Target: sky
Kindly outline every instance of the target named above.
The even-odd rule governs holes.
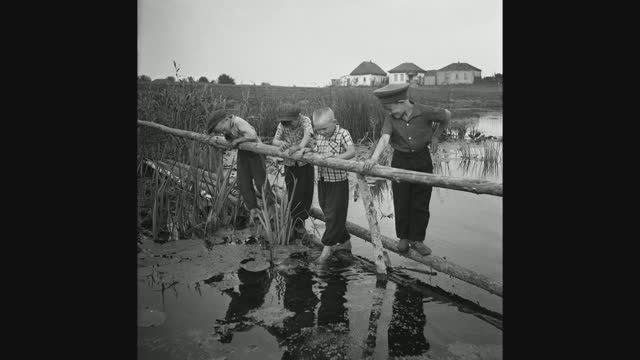
[[[404,62],[411,62],[426,70],[436,70],[454,62],[466,62],[482,70],[483,77],[502,72],[502,0],[185,0],[138,0],[138,75],[147,75],[154,79],[175,76],[173,61],[181,68],[179,76],[197,79],[204,75],[211,81],[224,72],[234,78],[237,84],[259,84],[263,82],[285,86],[324,86],[330,84],[330,79],[348,74],[363,61],[372,61],[386,71]]]

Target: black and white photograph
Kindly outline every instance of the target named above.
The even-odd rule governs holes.
[[[137,0],[137,359],[435,359],[458,360],[503,359],[503,4],[501,0],[265,0]]]

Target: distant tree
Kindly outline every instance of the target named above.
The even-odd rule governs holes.
[[[210,81],[206,78],[208,77],[202,76],[201,76],[198,81],[198,82],[203,83],[207,83]]]
[[[215,84],[217,83],[215,79],[212,79],[210,83]]]
[[[138,77],[138,79],[139,81],[150,82],[152,81],[150,77],[146,75],[142,75]]]
[[[262,86],[270,86],[270,83],[266,82],[262,82],[261,85]]]
[[[176,81],[176,80],[173,76],[169,76],[165,79],[167,82],[171,82],[172,83]]]
[[[195,81],[195,79],[191,76],[188,77],[188,82],[190,83],[194,83]]]
[[[235,84],[235,80],[228,75],[223,73],[218,78],[218,84]]]

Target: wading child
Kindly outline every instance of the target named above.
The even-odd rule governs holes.
[[[291,201],[291,213],[294,224],[295,231],[299,237],[305,233],[304,226],[304,222],[308,217],[313,198],[314,188],[314,169],[313,165],[305,162],[288,159],[284,159],[285,177],[285,182],[289,198]],[[300,108],[291,104],[285,103],[280,106],[278,110],[277,120],[279,123],[272,144],[280,147],[280,151],[287,151],[289,155],[301,150],[303,152],[308,149],[312,142],[312,135],[313,131],[311,120],[307,117],[300,114]]]
[[[342,250],[351,251],[350,235],[345,227],[349,202],[349,184],[347,171],[323,167],[318,167],[318,198],[320,206],[325,216],[326,229],[321,240],[324,246],[322,253],[316,261],[320,263],[326,262],[333,252]],[[313,124],[316,137],[315,151],[325,158],[333,157],[347,160],[355,157],[355,149],[349,131],[338,125],[333,112],[328,106],[314,111],[313,116]]]
[[[266,171],[264,155],[238,149],[237,156],[237,178],[239,190],[242,197],[253,218],[257,217],[259,210],[256,195],[254,188],[254,182],[258,192],[262,190],[263,186],[266,182],[266,190],[268,197],[271,193],[270,188],[266,175]],[[236,148],[240,144],[246,142],[261,142],[254,128],[245,120],[235,115],[236,109],[220,109],[212,113],[208,119],[207,130],[207,134],[216,133],[222,133],[230,144],[232,148]]]
[[[409,100],[408,93],[409,84],[390,84],[380,89],[375,90],[374,94],[388,113],[384,121],[379,141],[371,158],[365,162],[364,170],[369,170],[378,162],[380,154],[389,143],[394,150],[391,167],[430,173],[434,172],[430,152],[436,153],[438,138],[449,122],[451,115],[449,111],[443,108],[419,104]],[[394,205],[396,234],[399,239],[398,246],[399,252],[406,252],[410,246],[423,256],[431,254],[431,249],[423,244],[430,216],[429,205],[432,191],[432,187],[427,185],[404,182],[392,182],[393,201]],[[435,131],[432,125],[437,125]]]

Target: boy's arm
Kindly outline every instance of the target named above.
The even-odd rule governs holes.
[[[451,115],[450,111],[446,109],[443,109],[443,116],[435,118],[431,121],[438,123],[438,125],[432,135],[430,150],[434,154],[437,150],[439,138],[445,127],[447,127],[450,121]]]
[[[349,132],[345,131],[343,135],[342,141],[344,142],[346,148],[345,152],[336,156],[336,158],[347,160],[352,159],[355,155],[355,147]]]
[[[304,130],[304,134],[302,139],[299,144],[291,146],[289,149],[289,154],[290,154],[306,147],[309,142],[311,138],[312,128],[310,121],[308,122],[305,121],[303,126]]]
[[[375,149],[370,159],[366,160],[364,163],[364,171],[370,171],[374,165],[378,164],[379,158],[383,150],[385,149],[389,142],[392,131],[392,126],[390,116],[386,116],[384,122],[383,127],[381,131],[381,136]]]

